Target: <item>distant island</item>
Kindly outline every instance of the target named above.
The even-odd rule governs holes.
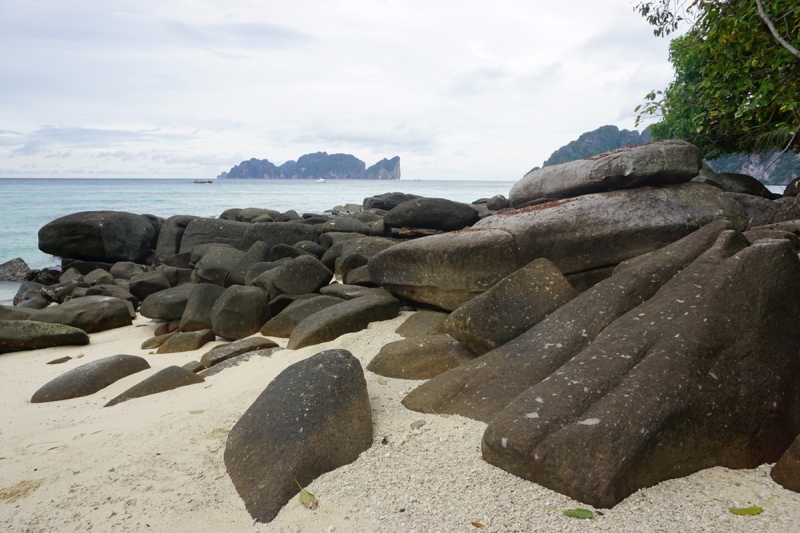
[[[729,172],[750,175],[768,185],[783,185],[800,176],[800,155],[790,152],[785,153],[780,159],[770,166],[774,158],[780,153],[776,150],[768,150],[760,153],[748,154],[732,154],[705,161],[716,172]],[[611,124],[580,135],[578,139],[558,149],[541,166],[549,166],[594,156],[604,152],[627,146],[646,143],[653,141],[647,128],[641,134],[636,130],[621,130]]]
[[[219,175],[217,179],[360,179],[383,180],[399,180],[401,175],[400,164],[400,157],[396,156],[391,159],[384,158],[368,168],[364,162],[350,154],[329,154],[324,151],[300,156],[297,161],[289,160],[278,167],[266,159],[252,159],[244,161]]]

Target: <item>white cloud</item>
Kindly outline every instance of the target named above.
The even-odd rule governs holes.
[[[633,127],[633,109],[650,89],[661,88],[671,79],[666,40],[655,37],[628,0],[564,0],[555,4],[500,0],[490,4],[473,0],[449,1],[245,1],[229,2],[170,0],[106,1],[3,0],[0,9],[0,69],[0,176],[71,176],[212,177],[245,158],[256,157],[279,163],[313,151],[352,153],[369,164],[384,157],[402,156],[404,177],[415,179],[515,179],[581,133],[606,124]]]

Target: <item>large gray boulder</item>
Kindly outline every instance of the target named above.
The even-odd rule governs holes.
[[[752,176],[734,173],[716,173],[705,171],[691,181],[705,183],[716,186],[727,192],[746,194],[757,196],[773,200],[782,196],[773,193],[764,185]]]
[[[363,222],[353,217],[340,216],[325,222],[321,229],[323,233],[328,232],[342,232],[359,233],[365,235],[370,235],[370,227]]]
[[[52,380],[36,391],[31,399],[31,403],[40,403],[63,400],[87,396],[100,390],[127,376],[151,368],[146,359],[136,356],[121,354],[104,358],[82,365],[63,374]]]
[[[189,224],[198,217],[187,215],[178,215],[169,218],[163,223],[159,234],[156,246],[156,260],[162,260],[168,256],[172,256],[180,253],[181,245],[181,241],[186,228]]]
[[[135,275],[143,273],[144,269],[141,265],[128,261],[119,261],[121,262],[114,263],[109,270],[109,273],[113,279],[120,279],[129,280]]]
[[[367,265],[369,260],[380,252],[393,246],[400,242],[393,239],[377,237],[365,237],[344,241],[341,245],[341,253],[335,263],[336,272],[344,278],[354,269]]]
[[[17,257],[0,265],[0,281],[17,281],[21,282],[26,280],[26,275],[31,271],[29,267],[22,258]]]
[[[800,204],[798,204],[797,197],[783,197],[773,201],[769,199],[749,194],[735,193],[728,193],[732,198],[744,208],[749,221],[747,226],[754,227],[765,225],[770,225],[789,221],[800,220]]]
[[[160,291],[165,290],[170,288],[170,284],[165,274],[159,271],[147,272],[135,275],[130,280],[128,286],[128,291],[138,299],[143,302],[150,295]]]
[[[30,321],[62,324],[82,329],[88,333],[93,333],[126,326],[132,324],[132,320],[128,306],[130,304],[124,300],[105,296],[86,296],[71,300],[59,305],[38,310],[29,317]]]
[[[440,198],[417,198],[401,204],[389,211],[384,218],[384,225],[392,227],[406,227],[448,231],[460,230],[477,222],[479,217],[478,211],[469,205]]]
[[[0,320],[0,353],[5,353],[46,348],[58,346],[77,345],[89,345],[89,336],[81,329],[65,325],[34,322],[22,320]]]
[[[166,289],[152,294],[146,297],[142,303],[139,311],[142,316],[153,319],[173,320],[180,319],[183,315],[191,294],[195,287],[193,284],[188,284]]]
[[[254,336],[235,341],[231,343],[216,347],[203,355],[200,362],[205,368],[209,368],[239,355],[258,350],[274,348],[279,345],[270,339]]]
[[[408,193],[394,192],[390,192],[370,197],[364,199],[362,205],[364,210],[373,209],[388,211],[407,201],[420,198],[420,196]]]
[[[653,253],[623,269],[610,278],[596,285],[561,307],[531,329],[504,345],[483,355],[474,363],[467,364],[445,373],[420,386],[405,397],[402,402],[405,407],[415,411],[457,414],[478,420],[488,422],[518,395],[549,376],[573,356],[588,346],[599,333],[615,320],[651,297],[678,272],[689,265],[712,245],[721,232],[731,227],[729,223],[722,221],[708,225],[677,242]]]
[[[406,338],[415,337],[421,337],[431,335],[443,334],[443,324],[448,315],[445,313],[424,310],[416,312],[412,315],[401,325],[394,332]]]
[[[515,338],[546,318],[551,313],[577,296],[578,292],[552,263],[545,259],[537,259],[513,273],[485,292],[467,302],[452,312],[443,323],[443,331],[466,345],[477,354],[481,355],[498,347]]]
[[[159,346],[157,353],[161,354],[182,352],[198,350],[206,344],[215,340],[216,336],[211,329],[202,330],[187,332],[174,332],[177,334],[171,336]]]
[[[142,263],[148,259],[155,244],[156,230],[146,216],[123,212],[107,211],[90,211],[72,214],[52,221],[39,230],[39,249],[46,253],[62,257],[96,261],[131,261]]]
[[[255,264],[270,261],[271,248],[267,243],[259,241],[253,244],[247,252],[240,258],[235,266],[230,270],[225,281],[225,286],[238,285],[245,285],[247,281],[247,274],[250,268]]]
[[[315,313],[327,308],[344,302],[345,300],[331,296],[317,296],[312,298],[303,300],[295,300],[279,313],[272,317],[260,330],[261,335],[276,337],[289,338],[293,330],[301,321]]]
[[[477,355],[464,344],[446,334],[409,338],[389,343],[381,347],[380,352],[368,363],[367,370],[386,377],[411,380],[418,380],[429,379],[475,359]]]
[[[484,460],[509,472],[596,507],[612,507],[637,490],[710,467],[751,468],[778,460],[797,435],[800,401],[798,394],[800,334],[795,321],[800,311],[800,260],[787,240],[763,240],[751,246],[740,233],[731,231],[721,234],[714,246],[662,287],[655,296],[610,324],[583,350],[568,359],[553,374],[524,391],[492,419],[484,434],[482,448]]]
[[[30,309],[22,307],[12,306],[0,305],[0,320],[4,321],[27,320],[37,309]]]
[[[481,220],[469,231],[434,236],[403,243],[378,254],[368,263],[372,281],[405,298],[451,310],[491,287],[504,277],[533,260],[542,257],[554,263],[563,274],[569,275],[610,266],[662,247],[715,220],[729,219],[736,229],[743,230],[747,224],[745,211],[725,193],[715,187],[694,182],[657,188],[651,187],[592,194],[499,214]],[[485,234],[485,230],[494,230],[492,234]]]
[[[315,256],[305,255],[293,259],[280,269],[271,271],[276,273],[275,277],[271,279],[272,286],[282,294],[295,295],[313,293],[331,282],[333,275]]]
[[[533,170],[513,186],[510,193],[510,203],[515,208],[521,208],[546,199],[562,199],[600,192],[637,187],[674,184],[687,182],[697,175],[702,166],[702,158],[697,147],[684,141],[674,139],[646,144],[621,148],[592,157]]]
[[[360,331],[367,328],[370,322],[386,320],[396,317],[399,312],[400,302],[385,291],[380,291],[344,302],[320,311],[309,316],[300,322],[292,331],[287,347],[291,349],[296,349],[333,340],[344,334]]]
[[[359,361],[345,350],[328,350],[289,366],[274,379],[234,426],[227,439],[224,460],[230,478],[252,517],[261,522],[270,522],[287,502],[299,492],[298,483],[304,487],[319,476],[356,460],[360,454],[372,445],[372,424],[370,403],[363,371]]]
[[[129,301],[132,305],[134,309],[138,308],[140,303],[138,299],[125,289],[118,285],[102,284],[87,288],[84,296],[107,296]],[[73,291],[72,295],[73,299],[76,295],[76,291]]]
[[[176,366],[170,366],[163,369],[115,397],[103,406],[108,407],[133,399],[168,391],[185,386],[204,382],[204,378],[186,369]]]
[[[184,332],[211,329],[212,325],[211,320],[211,314],[213,306],[217,300],[225,291],[224,287],[208,284],[199,284],[195,285],[189,285],[191,290],[187,299],[180,323],[179,329]]]
[[[246,253],[238,250],[232,250],[226,247],[212,246],[209,249],[197,263],[195,267],[195,272],[201,282],[210,283],[221,286],[225,286],[228,275],[246,255]]]
[[[198,218],[188,224],[181,239],[180,252],[191,252],[195,246],[212,243],[223,243],[245,252],[255,243],[261,241],[272,247],[278,244],[285,244],[292,245],[305,240],[316,241],[319,232],[314,227],[304,224],[295,222],[277,223],[249,223],[226,220]]]
[[[215,334],[221,337],[236,340],[255,334],[270,318],[269,302],[266,293],[257,287],[248,287],[235,285],[229,288],[217,299],[212,308],[211,315],[212,328]]]

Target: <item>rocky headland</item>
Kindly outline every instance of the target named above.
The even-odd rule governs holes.
[[[266,159],[261,160],[254,158],[242,162],[217,176],[218,179],[357,179],[380,180],[399,180],[401,176],[399,155],[389,159],[384,158],[368,168],[364,162],[350,154],[329,154],[325,152],[318,152],[301,156],[297,161],[291,160],[277,166]]]
[[[172,445],[200,459],[180,459],[197,468],[181,475],[183,492],[168,496],[186,502],[202,495],[204,517],[211,500],[204,471],[215,473],[214,490],[225,491],[230,516],[297,531],[492,530],[564,530],[572,519],[560,514],[565,507],[592,507],[597,527],[606,530],[692,530],[693,524],[669,522],[685,510],[707,530],[788,530],[800,504],[800,329],[800,211],[796,195],[774,196],[751,176],[713,173],[692,144],[673,140],[616,149],[596,156],[530,171],[508,194],[465,204],[392,192],[320,213],[279,212],[263,207],[232,208],[211,219],[179,214],[169,218],[110,211],[76,213],[50,222],[39,231],[39,248],[62,259],[62,271],[28,272],[13,305],[0,307],[0,362],[24,376],[9,387],[4,406],[18,412],[16,422],[41,416],[47,432],[2,429],[23,443],[73,438],[68,421],[54,425],[61,413],[70,413],[83,438],[93,424],[131,439],[145,426],[148,435],[122,449],[139,459],[120,459],[104,476],[137,460],[148,466],[119,483],[148,502],[146,469],[170,469],[159,457],[171,431],[184,436]],[[52,491],[38,486],[80,474],[79,457],[62,456],[69,474],[36,455],[54,471],[35,475],[15,469],[0,493]],[[732,489],[673,508],[691,484],[719,488],[709,476]],[[115,429],[110,409],[144,422],[130,433]],[[764,515],[740,518],[728,509],[762,505]],[[44,528],[48,514],[28,508],[25,515]],[[24,448],[10,442],[17,463],[27,466]],[[71,524],[100,519],[72,513]],[[205,410],[212,426],[195,429]],[[198,422],[173,418],[176,408]],[[311,502],[301,485],[322,498]]]

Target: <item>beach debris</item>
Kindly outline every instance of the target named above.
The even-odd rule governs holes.
[[[761,514],[763,512],[763,508],[756,506],[750,506],[752,507],[740,508],[730,508],[731,512],[737,515],[744,516],[753,516]]]
[[[563,510],[562,512],[565,516],[573,518],[582,519],[590,519],[593,517],[593,513],[589,510],[580,508],[572,509]]]
[[[477,528],[485,528],[485,525],[479,522],[473,521],[472,520],[471,525]]]
[[[380,385],[387,385],[387,380],[382,378],[378,378],[378,380],[377,380]]]
[[[299,500],[302,505],[311,510],[314,510],[318,508],[318,501],[316,497],[301,486],[295,478],[295,481],[300,489]]]
[[[45,364],[49,365],[60,364],[64,363],[72,359],[70,356],[65,356],[50,361]]]

